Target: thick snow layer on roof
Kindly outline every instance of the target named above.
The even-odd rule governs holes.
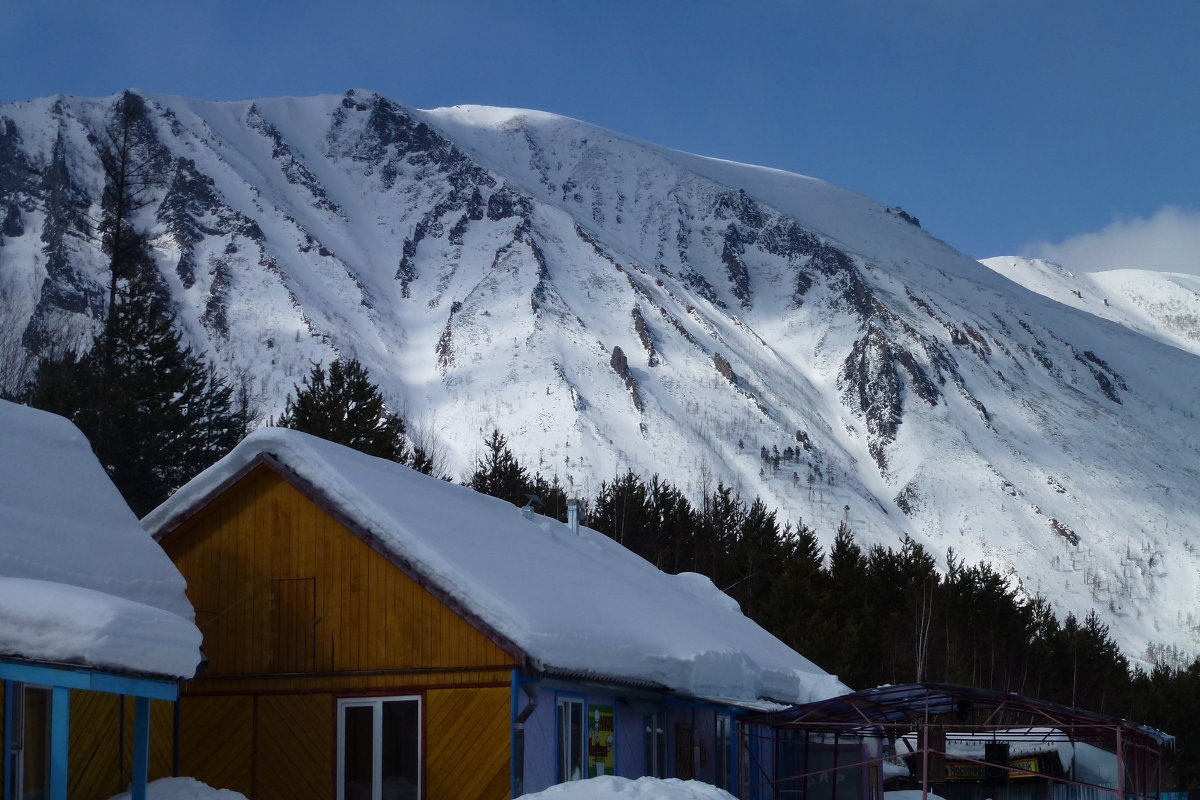
[[[200,633],[192,622],[193,611],[185,595],[185,581],[158,545],[146,534],[92,452],[86,438],[65,418],[0,400],[0,654],[35,660],[77,663],[133,672],[190,678],[200,660]]]
[[[603,776],[590,779],[555,785],[537,793],[524,795],[526,800],[734,800],[731,794],[710,784],[695,780],[663,779],[644,777],[634,780],[612,776]]]
[[[583,527],[577,535],[560,522],[536,515],[529,520],[512,504],[298,432],[267,427],[250,435],[229,455],[194,479],[142,522],[152,534],[163,532],[262,454],[270,454],[421,575],[522,650],[538,667],[655,683],[692,696],[806,702],[846,693],[846,687],[746,618],[731,599],[698,574],[667,575],[607,537]]]
[[[190,677],[196,667],[201,636],[196,626],[177,614],[115,596],[66,584],[20,578],[0,577],[0,654],[14,654],[52,662],[69,662],[105,667],[120,667],[157,675]]]

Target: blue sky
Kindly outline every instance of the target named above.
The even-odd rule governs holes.
[[[536,108],[580,118],[627,134],[698,153],[782,168],[826,179],[912,212],[928,230],[975,257],[1052,251],[1062,259],[1076,241],[1090,242],[1090,254],[1113,252],[1118,234],[1125,252],[1170,242],[1154,266],[1180,268],[1171,259],[1200,262],[1200,4],[1194,0],[904,0],[688,2],[660,0],[581,2],[562,0],[418,0],[393,2],[277,0],[0,0],[0,103],[59,93],[100,96],[131,87],[216,100],[372,89],[417,108],[472,103]]]

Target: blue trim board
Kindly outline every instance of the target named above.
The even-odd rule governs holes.
[[[68,764],[70,691],[67,687],[55,686],[52,691],[51,710],[49,800],[67,800],[68,776]]]
[[[516,796],[516,776],[518,766],[516,762],[516,746],[515,723],[519,714],[518,705],[518,699],[520,683],[519,669],[514,667],[511,671],[510,712],[510,728],[509,732],[510,746],[510,796]]]
[[[11,765],[10,759],[12,750],[13,720],[14,711],[13,706],[14,691],[12,685],[5,680],[4,688],[3,754],[4,764],[0,772],[6,777],[3,781],[3,800],[12,800],[12,781],[6,778]]]
[[[131,800],[146,800],[150,738],[150,699],[145,697],[137,697],[135,701],[135,717],[133,759],[131,779]]]
[[[98,670],[79,667],[56,666],[4,659],[0,659],[0,679],[56,687],[97,691],[163,700],[178,700],[179,684],[173,681],[131,677]]]

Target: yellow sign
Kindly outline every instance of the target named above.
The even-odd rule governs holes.
[[[987,768],[982,764],[967,762],[946,762],[946,781],[983,781],[987,779]],[[1009,774],[1009,779],[1024,779],[1040,777],[1029,773],[1039,773],[1039,761],[1037,756],[1011,760],[1008,765],[1010,769]]]
[[[589,777],[615,774],[615,718],[612,706],[602,705],[588,705],[588,753]]]

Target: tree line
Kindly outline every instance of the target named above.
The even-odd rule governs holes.
[[[609,536],[667,572],[694,571],[705,575],[740,604],[744,613],[784,642],[855,689],[920,681],[962,684],[1031,696],[1153,726],[1178,737],[1176,749],[1170,753],[1179,787],[1200,788],[1200,659],[1163,658],[1147,671],[1124,656],[1096,612],[1059,619],[1045,597],[1025,595],[988,563],[969,564],[948,550],[944,569],[920,543],[905,537],[893,547],[860,544],[847,521],[840,522],[826,551],[815,530],[806,525],[780,524],[777,514],[759,498],[748,500],[722,482],[695,502],[667,480],[628,473],[602,483],[595,497],[582,500],[587,526]],[[494,430],[485,440],[483,454],[465,484],[524,506],[531,494],[543,499],[542,512],[565,521],[566,495],[556,481],[530,474],[513,456],[504,436]]]

